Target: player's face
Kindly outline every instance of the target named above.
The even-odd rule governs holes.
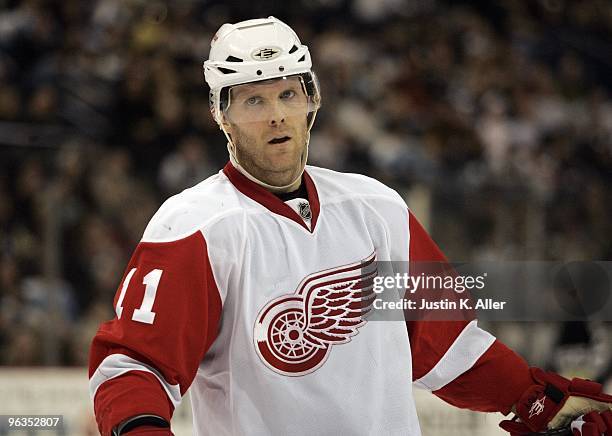
[[[263,182],[277,186],[287,185],[297,178],[301,170],[301,159],[306,146],[307,128],[308,98],[305,94],[299,77],[291,77],[284,79],[277,79],[254,84],[246,84],[233,87],[230,91],[230,104],[225,113],[225,127],[236,147],[236,156],[240,164],[252,175]]]

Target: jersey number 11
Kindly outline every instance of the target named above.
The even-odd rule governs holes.
[[[164,271],[159,269],[154,269],[144,276],[143,283],[146,286],[144,296],[140,308],[135,309],[131,320],[148,324],[153,324],[156,314],[152,310],[156,295],[159,282]],[[132,278],[137,269],[133,267],[125,278],[115,310],[118,318],[120,319],[123,311],[122,303]]]

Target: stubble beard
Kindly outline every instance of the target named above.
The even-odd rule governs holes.
[[[250,174],[254,177],[263,182],[273,186],[285,186],[291,184],[298,176],[301,169],[301,160],[306,146],[305,133],[291,137],[293,141],[298,141],[303,144],[301,148],[290,152],[295,155],[291,161],[279,167],[274,165],[266,155],[265,150],[266,144],[260,147],[257,140],[245,134],[238,128],[234,127],[234,134],[232,139],[235,145],[236,157],[240,165]]]

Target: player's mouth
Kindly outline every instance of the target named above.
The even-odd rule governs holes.
[[[267,142],[270,144],[279,144],[284,143],[290,140],[292,138],[288,136],[281,136],[283,137],[278,137],[274,138]]]

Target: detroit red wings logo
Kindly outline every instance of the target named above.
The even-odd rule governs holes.
[[[366,322],[365,316],[371,309],[376,295],[373,291],[373,279],[377,274],[375,252],[362,261],[309,275],[299,284],[295,293],[284,295],[269,302],[259,313],[254,328],[254,340],[256,351],[266,366],[278,373],[290,376],[300,376],[313,372],[323,365],[330,353],[333,346],[348,343],[351,339]]]

